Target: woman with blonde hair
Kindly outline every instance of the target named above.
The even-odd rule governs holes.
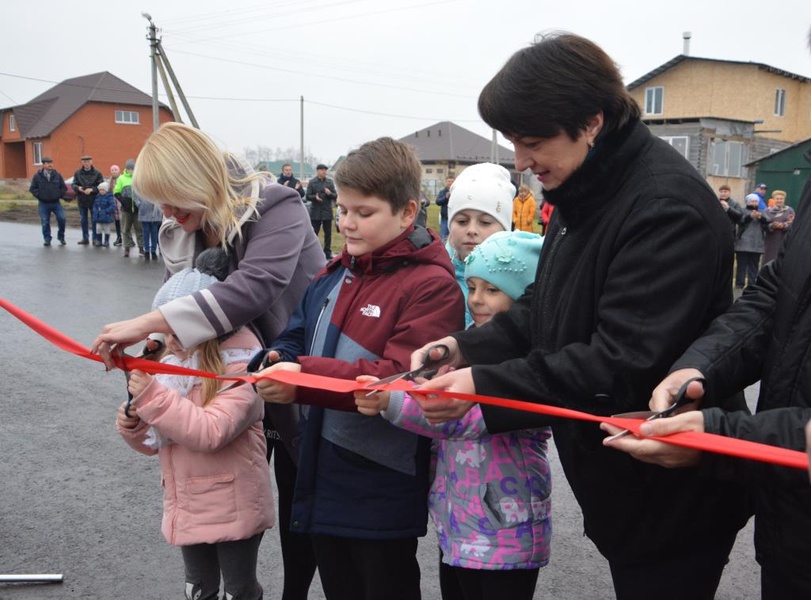
[[[196,256],[206,248],[219,246],[227,252],[229,263],[228,276],[205,290],[172,300],[150,312],[128,320],[105,325],[92,347],[112,367],[110,354],[147,339],[151,333],[170,334],[186,349],[248,324],[267,347],[283,329],[311,279],[325,265],[325,258],[297,191],[274,183],[233,154],[222,151],[210,137],[198,130],[179,123],[166,123],[150,136],[138,157],[132,183],[136,194],[161,207],[164,219],[158,238],[168,276],[192,266]],[[285,571],[285,597],[305,597],[316,566],[308,538],[289,535],[289,509],[296,472],[292,442],[296,431],[296,413],[291,406],[277,405],[267,411],[265,424],[269,455],[276,446],[275,470],[279,493],[279,516]]]

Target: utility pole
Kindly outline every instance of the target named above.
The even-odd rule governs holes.
[[[158,80],[157,67],[157,29],[148,13],[141,13],[149,22],[149,35],[147,39],[150,41],[151,71],[152,93],[152,103],[153,131],[159,128]]]
[[[303,95],[300,98],[300,167],[299,180],[304,180],[304,100]]]
[[[159,72],[173,112],[176,119],[180,122],[182,121],[172,90],[173,85],[193,127],[200,128],[185,95],[167,57],[160,38],[157,35],[157,29],[150,15],[145,12],[141,15],[149,21],[149,35],[147,39],[150,40],[152,69],[152,95],[153,117],[153,129],[158,129],[160,125],[159,118],[158,87],[158,70]]]

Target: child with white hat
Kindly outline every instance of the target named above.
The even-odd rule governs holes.
[[[551,534],[550,500],[551,480],[546,454],[550,428],[533,429],[492,435],[488,432],[477,404],[462,419],[436,425],[428,423],[419,405],[405,392],[379,392],[367,398],[366,390],[354,394],[359,411],[369,416],[380,415],[396,426],[434,439],[434,451],[437,461],[429,496],[429,509],[436,528],[440,552],[440,584],[444,597],[462,598],[528,600],[533,598],[539,571],[549,561]],[[476,326],[484,325],[501,312],[507,311],[534,279],[542,245],[542,237],[531,232],[495,232],[467,255],[465,262],[466,285],[469,290],[468,304]],[[363,376],[357,381],[372,384],[376,378]],[[474,597],[468,590],[476,590]]]
[[[494,233],[511,230],[513,200],[516,192],[508,171],[502,166],[490,163],[479,163],[468,167],[456,178],[451,188],[451,196],[448,204],[449,224],[449,234],[446,246],[454,266],[457,280],[466,298],[468,292],[464,277],[464,261],[473,249]],[[470,325],[472,321],[469,311],[466,311],[466,325]]]

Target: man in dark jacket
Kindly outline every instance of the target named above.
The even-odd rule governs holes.
[[[680,431],[703,431],[800,450],[806,447],[804,428],[811,414],[811,310],[811,178],[806,183],[794,224],[778,258],[764,267],[756,280],[727,312],[715,319],[706,332],[672,366],[670,375],[654,390],[652,408],[657,409],[670,404],[673,392],[689,378],[699,376],[705,379],[703,387],[696,382],[687,394],[692,398],[733,393],[760,380],[760,394],[755,415],[710,408],[652,422],[645,435],[667,435]],[[641,460],[670,467],[698,465],[698,473],[728,480],[737,480],[751,484],[755,495],[755,537],[756,559],[761,564],[762,599],[811,598],[811,572],[807,567],[811,554],[811,490],[806,472],[699,452],[648,440],[640,440],[630,436],[613,444]],[[811,162],[811,151],[805,158]]]
[[[443,242],[447,240],[449,234],[448,211],[448,205],[450,197],[450,190],[455,178],[450,175],[446,180],[446,186],[439,191],[435,201],[436,205],[440,207],[440,235]]]
[[[38,209],[42,227],[43,245],[49,247],[52,241],[50,222],[51,211],[55,214],[58,227],[57,237],[61,245],[65,245],[65,235],[66,219],[60,200],[68,190],[63,177],[53,167],[53,160],[49,157],[42,158],[43,168],[36,172],[31,182],[29,190],[34,197],[38,199]]]
[[[324,232],[324,252],[328,261],[332,258],[331,243],[331,229],[333,217],[333,204],[337,198],[337,193],[333,181],[327,177],[328,166],[320,163],[317,167],[317,177],[309,181],[306,193],[307,200],[311,202],[310,215],[312,225],[317,236],[322,225]]]
[[[300,181],[293,176],[292,166],[289,164],[284,164],[282,168],[282,175],[278,178],[277,183],[295,189],[302,198],[304,197],[304,189]]]
[[[102,173],[93,167],[92,157],[88,155],[84,155],[81,159],[82,166],[74,172],[73,181],[73,187],[75,191],[81,219],[82,239],[77,243],[80,245],[89,245],[89,218],[95,198],[98,194],[98,185],[105,181]],[[94,239],[95,241],[95,226],[94,229]]]

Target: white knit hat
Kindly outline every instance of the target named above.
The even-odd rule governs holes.
[[[175,299],[189,295],[197,291],[206,289],[216,282],[224,280],[228,273],[228,254],[219,247],[207,249],[200,253],[196,259],[194,268],[188,267],[181,270],[170,277],[158,291],[153,301],[152,308],[154,310]]]
[[[502,225],[505,231],[510,231],[512,222],[512,208],[516,190],[511,181],[509,171],[502,166],[490,163],[481,163],[467,167],[455,180],[450,190],[451,194],[448,209],[449,221],[453,220],[455,213],[461,210],[469,209],[481,211],[490,215]]]

